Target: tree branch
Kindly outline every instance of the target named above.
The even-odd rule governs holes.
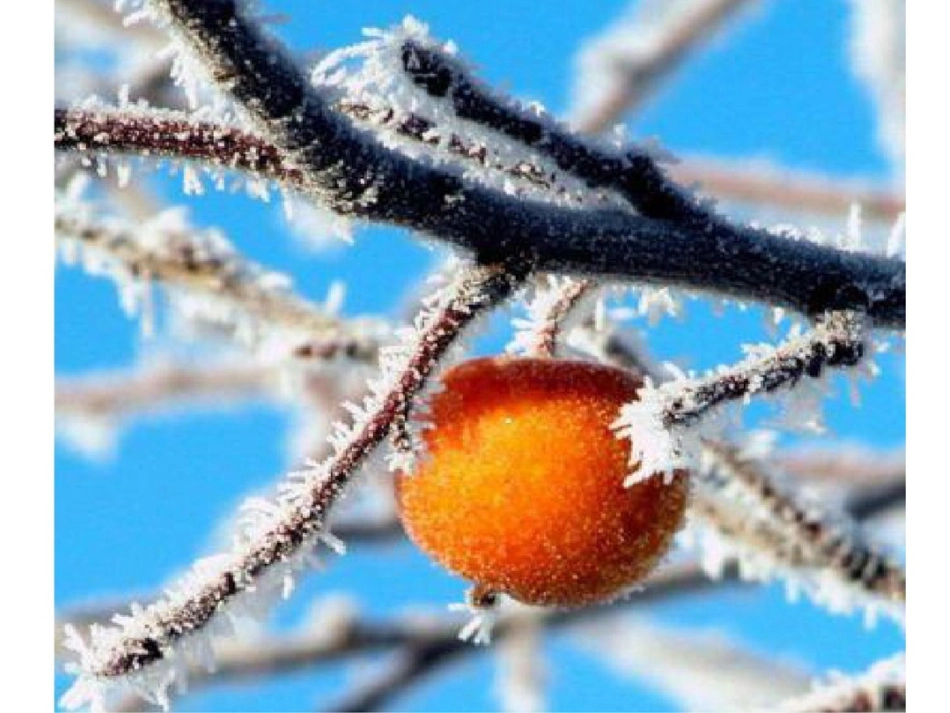
[[[334,452],[323,462],[287,480],[276,502],[248,502],[244,534],[232,552],[198,562],[166,597],[144,608],[134,608],[131,616],[119,618],[116,627],[93,629],[90,645],[73,632],[70,645],[80,653],[79,678],[62,701],[68,708],[99,700],[116,685],[137,686],[160,702],[166,699],[165,689],[177,675],[174,667],[194,646],[207,644],[195,635],[252,591],[258,598],[283,583],[313,550],[318,541],[337,542],[327,530],[327,515],[369,454],[383,441],[410,399],[422,388],[445,352],[473,319],[509,295],[519,279],[498,267],[478,267],[462,274],[445,294],[440,295],[432,312],[423,315],[415,341],[408,350],[390,353],[384,368],[384,377],[363,409],[356,408],[353,426],[340,425],[330,439]],[[154,666],[165,661],[165,669]],[[179,654],[169,661],[168,653]]]
[[[864,674],[850,678],[839,676],[835,680],[818,687],[809,694],[784,702],[777,709],[791,713],[847,713],[853,711],[882,712],[887,711],[905,711],[907,700],[905,664],[903,654],[875,664]]]
[[[733,227],[722,223],[674,224],[617,210],[579,210],[530,201],[514,200],[498,191],[470,184],[454,172],[426,164],[384,147],[332,109],[321,93],[308,82],[292,58],[274,40],[265,37],[238,10],[235,0],[166,0],[154,3],[163,18],[173,23],[219,87],[231,93],[248,111],[265,138],[279,147],[291,164],[303,171],[307,193],[336,211],[417,229],[476,254],[482,262],[527,261],[535,270],[592,275],[710,291],[739,298],[761,300],[814,316],[829,309],[851,308],[865,311],[876,326],[901,327],[904,321],[905,267],[901,261],[842,251],[759,229]]]
[[[57,150],[82,154],[122,154],[198,161],[213,166],[246,172],[262,179],[278,181],[291,190],[302,190],[301,172],[285,163],[276,147],[258,136],[237,127],[192,119],[181,111],[103,108],[91,109],[54,109],[54,145]],[[702,158],[685,158],[667,166],[670,177],[683,184],[699,186],[700,191],[722,199],[795,211],[841,216],[857,203],[869,218],[894,222],[905,210],[905,201],[899,193],[863,183],[780,169],[770,169]],[[551,190],[567,190],[557,185],[557,176],[546,174],[540,167],[524,162],[507,164],[492,156],[488,147],[453,133],[446,139],[440,135],[435,123],[417,114],[398,115],[392,110],[375,110],[366,105],[340,101],[333,106],[342,113],[367,125],[391,127],[396,134],[424,144],[444,146],[451,155],[491,168]],[[591,176],[595,177],[614,165],[629,174],[631,166],[623,168],[619,158],[586,156]],[[571,167],[571,143],[567,143],[561,167]],[[620,177],[615,181],[622,184],[634,179]],[[629,164],[644,163],[634,155]],[[560,142],[572,141],[566,133]],[[657,173],[652,180],[664,180]]]
[[[107,269],[120,286],[124,303],[130,309],[135,307],[137,291],[127,292],[130,287],[147,291],[153,280],[193,297],[210,300],[210,312],[220,321],[222,305],[251,322],[243,325],[236,319],[238,331],[283,330],[295,336],[300,357],[345,355],[370,362],[375,362],[383,329],[379,322],[365,319],[345,321],[292,292],[287,278],[244,259],[221,234],[212,230],[200,231],[187,226],[179,213],[167,212],[135,225],[121,220],[96,217],[91,205],[58,202],[55,223],[56,239],[68,261],[78,246],[94,271],[102,271],[104,257]]]
[[[729,501],[749,501],[748,511],[721,529],[742,545],[751,545],[753,549],[766,551],[770,560],[804,573],[815,572],[825,576],[830,573],[833,580],[869,599],[903,606],[906,600],[906,576],[902,566],[869,546],[853,523],[844,519],[836,522],[817,509],[804,506],[776,486],[761,464],[743,458],[727,445],[707,443],[706,447],[713,455],[709,469],[700,477],[704,486],[712,485],[718,491],[729,495]],[[903,489],[890,489],[874,497],[864,492],[861,498],[848,504],[850,512],[856,517],[890,504],[902,497]],[[713,525],[721,525],[722,509],[715,506],[715,501],[698,497],[697,501]],[[757,547],[756,542],[762,532],[771,540],[764,549]],[[797,576],[793,570],[786,576],[793,579]],[[817,588],[828,587],[828,583],[818,583]]]
[[[906,595],[906,577],[903,566],[869,546],[853,523],[841,517],[837,522],[819,509],[803,505],[776,486],[763,465],[742,456],[736,446],[703,439],[696,445],[701,454],[691,510],[736,548],[737,558],[757,578],[770,578],[777,573],[788,581],[802,581],[820,602],[838,607],[851,604],[851,594],[858,594],[860,604],[884,604],[885,609],[901,619]],[[834,315],[813,335],[787,343],[771,354],[751,357],[745,363],[694,382],[669,380],[656,391],[668,393],[659,417],[663,433],[696,419],[721,400],[772,389],[808,374],[816,377],[828,358],[836,353],[846,363],[864,352],[860,327],[846,315]],[[597,356],[663,382],[663,375],[615,335],[604,335],[600,341],[590,340]],[[889,507],[905,497],[902,481],[887,487],[858,493],[846,506],[858,517],[883,506]],[[635,427],[629,434],[634,444],[652,437]],[[652,469],[641,464],[639,472],[649,473]],[[612,344],[611,353],[603,345]],[[630,406],[627,416],[637,407]]]

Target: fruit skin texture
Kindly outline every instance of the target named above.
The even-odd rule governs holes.
[[[629,441],[618,439],[610,427],[623,404],[635,399],[642,382],[624,370],[584,362],[534,358],[487,358],[470,360],[449,370],[442,378],[444,389],[432,398],[423,437],[428,450],[413,474],[397,474],[396,486],[401,518],[410,538],[446,568],[482,586],[532,605],[575,606],[610,600],[647,575],[665,553],[682,523],[688,498],[688,473],[678,470],[670,484],[655,476],[625,489],[622,482],[628,473]]]

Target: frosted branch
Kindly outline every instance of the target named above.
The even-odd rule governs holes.
[[[191,364],[163,361],[133,369],[113,373],[58,380],[56,385],[55,408],[58,417],[122,418],[125,414],[154,408],[158,405],[184,400],[252,395],[266,391],[274,370],[266,366],[242,360],[225,360],[210,364]]]
[[[710,488],[709,494],[698,493],[693,511],[729,538],[738,550],[738,560],[745,575],[755,579],[770,579],[778,573],[793,591],[800,585],[818,601],[837,611],[848,611],[856,605],[866,606],[871,614],[878,606],[901,621],[906,594],[906,576],[901,565],[869,545],[852,522],[843,517],[831,518],[814,504],[804,504],[777,486],[762,464],[742,457],[730,446],[707,443],[708,457],[699,482],[700,488]],[[866,510],[866,502],[859,509]]]
[[[414,228],[476,254],[481,262],[527,261],[535,271],[590,275],[692,288],[785,306],[813,316],[829,309],[860,308],[878,325],[900,327],[904,320],[905,267],[901,261],[844,251],[764,230],[731,226],[721,222],[687,223],[658,220],[615,209],[577,209],[536,201],[516,200],[503,192],[468,182],[452,167],[412,158],[385,146],[332,108],[330,100],[308,82],[293,59],[272,38],[264,36],[239,10],[235,0],[164,0],[151,5],[161,22],[168,22],[217,83],[246,108],[261,135],[278,147],[288,162],[302,171],[307,194],[337,212]]]
[[[627,481],[632,482],[655,473],[669,473],[674,468],[692,465],[699,452],[699,424],[726,404],[749,401],[754,396],[791,388],[803,379],[817,379],[829,368],[854,367],[865,354],[864,328],[860,317],[851,313],[831,313],[819,321],[813,330],[802,336],[794,336],[780,346],[756,348],[745,360],[732,367],[723,367],[703,377],[673,379],[659,386],[642,388],[637,400],[624,407],[615,425],[619,437],[628,439],[632,442],[631,464],[638,467]]]
[[[383,442],[410,399],[422,388],[444,354],[471,320],[510,294],[517,279],[498,267],[478,267],[462,273],[449,288],[431,301],[429,309],[420,315],[416,337],[407,348],[385,354],[382,378],[373,385],[373,394],[362,408],[354,407],[352,425],[339,424],[330,439],[334,452],[325,460],[287,478],[276,501],[248,501],[243,529],[232,551],[200,561],[162,599],[144,608],[134,606],[130,616],[117,616],[115,627],[93,629],[89,644],[74,634],[69,644],[80,654],[79,677],[62,701],[69,708],[89,702],[100,706],[105,693],[117,685],[136,686],[159,703],[167,703],[165,688],[183,674],[182,663],[208,644],[198,635],[212,624],[220,624],[225,613],[232,619],[252,603],[251,594],[259,598],[290,582],[294,570],[303,565],[319,541],[338,546],[326,526],[328,513],[371,452]]]
[[[757,579],[783,578],[791,590],[801,586],[824,604],[836,610],[848,610],[859,604],[872,614],[879,607],[901,620],[907,579],[901,565],[867,544],[856,527],[845,517],[832,518],[813,505],[804,505],[777,486],[764,465],[744,457],[738,447],[705,439],[696,439],[699,465],[691,512],[714,530],[717,540],[705,542],[708,569],[718,574],[726,561],[739,560],[741,575]],[[622,368],[633,368],[653,379],[663,380],[663,376],[639,351],[608,332],[614,348],[609,356],[601,343],[588,339],[588,351]],[[903,498],[903,479],[892,487],[858,492],[846,504],[856,518],[888,508]],[[846,321],[844,327],[852,349],[860,344],[860,334]],[[675,379],[657,388],[671,393],[687,385]],[[797,350],[791,349],[775,363],[787,365]],[[644,434],[638,430],[630,433],[633,442],[643,442]],[[676,428],[681,421],[670,419],[663,428]],[[837,338],[823,342],[826,353]],[[629,405],[629,410],[637,409],[643,401]],[[791,345],[778,348],[775,357]]]
[[[533,297],[527,305],[527,318],[514,320],[513,324],[517,331],[512,342],[508,348],[509,352],[528,355],[554,357],[559,337],[570,327],[566,323],[578,307],[579,303],[591,294],[596,286],[594,281],[544,276],[538,278]]]
[[[181,211],[166,211],[147,221],[131,224],[120,219],[97,216],[90,205],[65,200],[57,202],[55,232],[62,256],[68,263],[80,257],[86,270],[94,274],[105,272],[118,284],[123,305],[132,313],[142,304],[149,306],[151,283],[159,283],[171,289],[176,306],[185,313],[232,325],[238,336],[254,342],[261,332],[278,332],[292,339],[293,347],[302,351],[299,356],[348,355],[373,361],[378,351],[378,341],[383,333],[381,325],[369,320],[347,322],[292,292],[290,279],[244,259],[219,232],[212,230],[199,231],[189,226]],[[145,313],[146,324],[152,315]]]
[[[130,155],[199,161],[207,165],[241,171],[263,179],[277,181],[293,191],[301,188],[301,172],[284,162],[277,148],[257,135],[240,128],[197,119],[185,113],[151,109],[123,109],[104,107],[93,109],[54,109],[54,145],[57,150],[82,154]],[[847,213],[852,205],[859,204],[867,218],[893,222],[905,211],[905,201],[899,193],[857,182],[775,168],[756,167],[702,158],[685,158],[666,167],[671,178],[685,185],[699,185],[702,192],[722,199],[801,212],[839,216]],[[369,126],[387,126],[400,136],[425,144],[444,146],[448,153],[551,191],[568,191],[556,181],[558,177],[527,161],[504,161],[492,153],[489,146],[452,133],[445,137],[434,122],[418,114],[398,114],[391,109],[375,109],[367,105],[342,101],[333,107],[346,115]],[[636,199],[646,215],[652,209],[658,211],[654,217],[664,217],[664,211],[631,190],[638,179],[630,174],[639,162],[645,165],[649,157],[632,156],[626,169],[621,160],[609,154],[599,156],[581,144],[573,150],[588,152],[584,161],[571,161],[571,150],[561,148],[563,169],[571,170],[576,162],[587,167],[591,183],[602,187],[619,187]],[[639,183],[646,187],[663,179],[658,170],[646,170]],[[571,141],[570,134],[560,134],[560,146]],[[541,143],[541,149],[554,152],[550,141]],[[662,204],[662,197],[651,202]]]
[[[864,674],[850,678],[840,675],[823,685],[819,686],[808,695],[784,702],[779,709],[791,713],[846,713],[852,711],[905,711],[907,702],[905,660],[902,654],[875,664]]]
[[[167,158],[199,161],[209,165],[250,173],[260,177],[285,183],[290,187],[299,187],[301,180],[300,171],[288,166],[274,146],[252,133],[238,127],[195,118],[184,112],[157,109],[101,107],[93,109],[54,109],[54,145],[57,150],[91,154],[134,155],[155,158]]]
[[[620,121],[624,113],[636,110],[656,86],[674,73],[688,55],[713,36],[717,30],[745,7],[754,4],[749,0],[670,0],[665,2],[637,3],[630,17],[625,17],[607,29],[599,36],[585,43],[578,54],[577,65],[575,122],[590,132],[600,132]]]

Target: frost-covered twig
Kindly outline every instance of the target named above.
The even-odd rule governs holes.
[[[723,223],[683,224],[637,216],[622,210],[569,208],[536,201],[516,200],[501,191],[471,184],[450,167],[415,159],[382,145],[337,112],[319,89],[311,86],[289,54],[272,37],[267,37],[246,17],[235,0],[158,0],[150,5],[161,22],[170,23],[176,35],[198,59],[220,88],[226,90],[247,110],[260,134],[279,147],[289,162],[302,170],[308,194],[336,212],[413,227],[478,255],[481,262],[529,261],[534,270],[593,275],[688,287],[773,303],[813,315],[832,309],[861,308],[877,325],[899,327],[904,323],[905,265],[900,261],[840,250],[756,228],[741,228]]]
[[[861,316],[850,312],[829,313],[804,335],[796,335],[777,347],[756,348],[743,362],[731,367],[723,367],[703,377],[673,379],[661,385],[641,390],[638,400],[624,407],[615,427],[620,437],[629,438],[635,446],[631,455],[631,464],[640,464],[635,477],[647,477],[656,472],[668,472],[679,464],[686,465],[694,462],[699,452],[699,443],[689,444],[699,436],[697,425],[706,417],[724,405],[738,401],[748,401],[754,396],[792,387],[803,379],[818,379],[827,368],[852,367],[859,363],[866,350],[864,324]]]
[[[603,131],[619,121],[624,113],[635,110],[645,97],[654,91],[656,85],[669,76],[680,66],[687,55],[710,37],[745,6],[752,4],[751,0],[662,0],[635,4],[632,16],[623,18],[599,36],[585,43],[579,52],[575,94],[578,94],[575,122],[593,133]]]
[[[333,629],[276,638],[269,643],[242,644],[231,640],[214,641],[216,666],[213,671],[195,661],[189,665],[187,675],[180,673],[181,679],[191,681],[197,686],[211,685],[245,677],[293,671],[352,656],[390,650],[403,650],[413,647],[440,651],[438,666],[468,655],[491,651],[489,647],[475,647],[459,638],[458,618],[454,616],[422,619],[416,615],[404,618],[379,622],[349,619]],[[735,582],[729,575],[720,580],[711,580],[697,564],[686,563],[667,567],[652,576],[645,589],[633,597],[617,601],[609,605],[568,610],[547,610],[540,612],[542,625],[557,628],[607,616],[627,608],[644,606],[673,597],[698,595]],[[105,620],[114,609],[107,612],[98,607],[78,609],[75,619],[66,614],[63,619],[81,629]],[[500,618],[493,634],[495,641],[503,641],[520,621],[521,612]],[[134,689],[117,707],[124,710],[137,710],[141,707],[140,698],[149,699],[150,690]],[[392,695],[405,689],[390,689]]]
[[[878,662],[865,673],[851,678],[839,675],[827,683],[818,687],[810,694],[783,702],[779,709],[791,713],[846,713],[856,711],[905,711],[907,702],[905,656],[901,655]]]
[[[592,280],[577,280],[570,278],[560,278],[553,276],[540,276],[536,285],[533,297],[527,305],[528,318],[515,320],[513,324],[517,331],[507,351],[520,354],[548,357],[554,357],[560,336],[569,328],[565,323],[576,310],[580,301],[586,298],[595,289],[596,283]]]
[[[866,544],[860,532],[845,517],[832,518],[820,509],[803,504],[776,485],[763,464],[744,457],[738,447],[704,439],[695,444],[700,463],[691,512],[716,532],[720,547],[714,552],[707,552],[709,567],[718,571],[724,563],[738,557],[742,574],[760,580],[780,575],[790,586],[799,585],[831,608],[849,610],[857,602],[872,611],[879,606],[901,619],[906,579],[902,565]],[[838,327],[824,326],[832,331],[812,342],[807,338],[781,347],[772,357],[780,372],[790,377],[798,359],[804,373],[808,356],[816,353],[811,345],[820,344],[826,358],[834,347],[860,351],[863,338],[852,316],[837,315]],[[902,499],[903,488],[891,488],[878,492],[865,492],[846,504],[859,517]],[[663,378],[636,350],[618,342],[610,360],[625,368],[636,368],[650,378]],[[667,389],[671,406],[689,392],[690,386],[673,380],[657,388]],[[747,360],[746,366],[768,366],[769,357]],[[663,421],[663,429],[676,428],[684,422],[672,418]],[[742,365],[721,373],[733,375],[744,370]],[[638,441],[646,437],[639,430],[629,436]],[[764,379],[756,390],[763,390],[771,377],[756,377]],[[601,344],[595,354],[605,358]]]
[[[117,155],[127,154],[157,158],[185,159],[203,162],[218,167],[243,171],[260,177],[285,183],[292,188],[300,186],[301,172],[286,164],[275,147],[258,136],[240,127],[193,118],[185,112],[134,107],[97,107],[99,108],[54,109],[54,145],[57,150],[81,153]]]
[[[89,643],[74,634],[70,642],[80,655],[77,681],[63,699],[68,708],[88,703],[101,704],[104,694],[117,685],[138,686],[156,701],[167,702],[165,688],[184,672],[182,664],[208,644],[200,635],[212,623],[222,623],[222,615],[240,616],[239,603],[250,605],[249,595],[269,593],[301,566],[319,541],[337,542],[327,529],[327,514],[372,451],[383,441],[410,399],[423,387],[443,355],[473,318],[510,295],[517,277],[498,267],[476,267],[463,272],[421,315],[413,343],[386,355],[383,374],[363,408],[354,407],[354,425],[338,425],[331,437],[334,452],[323,462],[287,478],[276,501],[248,502],[246,521],[232,551],[200,561],[160,600],[145,608],[134,607],[130,616],[117,617],[115,627],[94,629]]]
[[[98,216],[91,205],[64,200],[57,203],[55,230],[61,253],[68,263],[80,255],[85,268],[94,273],[105,272],[118,283],[125,308],[133,312],[140,303],[149,304],[151,283],[159,283],[173,290],[170,295],[185,314],[204,315],[216,322],[231,324],[238,335],[252,340],[258,333],[279,331],[292,338],[294,348],[306,348],[308,354],[343,354],[374,361],[382,334],[380,324],[370,320],[345,321],[292,292],[289,278],[267,270],[243,258],[217,230],[200,231],[189,226],[181,210],[166,211],[143,223],[132,224],[121,219]]]
[[[137,107],[127,108],[98,106],[54,109],[54,146],[58,151],[99,156],[132,155],[140,157],[182,159],[201,162],[205,165],[236,170],[264,179],[279,182],[286,189],[303,190],[302,173],[283,159],[278,149],[259,136],[238,126],[201,119],[184,112]],[[542,168],[528,162],[506,162],[493,154],[488,146],[455,133],[443,136],[433,121],[414,113],[399,114],[388,108],[377,108],[350,101],[340,101],[333,105],[334,109],[371,128],[385,127],[401,137],[426,145],[443,146],[448,154],[549,190],[565,192],[566,188],[558,185],[556,176],[547,174]]]
[[[697,498],[698,511],[742,548],[749,548],[747,565],[754,576],[767,578],[774,574],[773,566],[793,568],[782,576],[789,584],[802,583],[818,598],[833,608],[851,609],[855,594],[867,601],[882,603],[885,608],[896,603],[896,616],[900,618],[906,595],[906,576],[900,564],[869,546],[853,524],[842,518],[835,520],[814,506],[803,505],[776,485],[762,464],[742,457],[728,446],[707,442],[706,447],[712,456],[700,483],[702,487],[712,487],[729,502],[737,504],[738,517],[722,522],[731,515],[716,505],[715,497]],[[756,546],[762,536],[768,541],[765,547]],[[861,509],[865,511],[870,503],[862,502]]]

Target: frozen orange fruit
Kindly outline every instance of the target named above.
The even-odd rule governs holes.
[[[629,441],[618,439],[610,427],[622,405],[635,399],[642,382],[626,371],[585,362],[535,358],[481,358],[458,365],[442,376],[443,389],[432,397],[423,437],[427,451],[412,474],[397,474],[396,487],[402,521],[410,538],[442,565],[488,591],[502,592],[528,604],[574,606],[609,600],[645,577],[663,556],[683,521],[688,495],[688,473],[678,470],[670,483],[653,476],[626,488],[623,483],[629,472]]]

